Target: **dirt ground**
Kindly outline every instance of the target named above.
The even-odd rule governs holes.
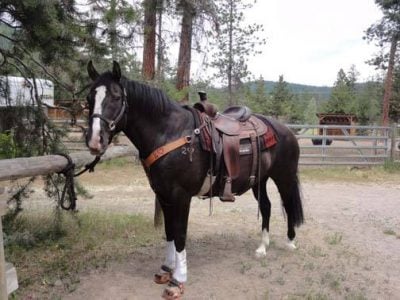
[[[235,203],[222,203],[216,198],[213,202],[213,215],[209,216],[209,201],[192,198],[187,247],[188,271],[188,281],[185,287],[184,299],[400,299],[400,184],[389,184],[304,181],[302,187],[306,223],[297,230],[298,249],[293,251],[286,248],[286,225],[277,191],[273,183],[268,184],[269,193],[272,203],[271,244],[264,259],[255,258],[255,249],[259,246],[261,221],[257,216],[257,203],[249,192],[238,198]],[[140,250],[127,257],[125,261],[112,263],[105,269],[82,274],[79,287],[62,299],[159,299],[164,287],[151,282],[163,259],[164,244],[161,240],[157,246]],[[143,174],[137,166],[133,172],[128,168],[95,172],[84,177],[85,185],[95,198],[87,200],[79,200],[79,210],[93,209],[122,211],[128,213],[140,213],[153,218],[154,197]]]

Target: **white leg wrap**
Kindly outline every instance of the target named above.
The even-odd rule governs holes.
[[[295,241],[296,240],[288,240],[287,245],[287,247],[291,250],[296,250],[297,248]]]
[[[259,257],[265,257],[266,255],[266,247],[268,247],[270,243],[269,232],[265,229],[263,229],[262,233],[262,237],[260,246],[257,248],[256,252],[256,256]]]
[[[180,282],[186,282],[187,280],[187,264],[186,255],[186,251],[185,249],[181,252],[176,252],[176,266],[173,275],[174,278]]]
[[[172,269],[176,268],[175,267],[175,262],[176,250],[175,246],[174,241],[169,241],[171,242],[167,242],[166,248],[165,259],[163,265],[164,265]],[[165,273],[165,271],[161,270],[161,273]]]

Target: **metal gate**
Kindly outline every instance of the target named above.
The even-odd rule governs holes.
[[[352,126],[330,125],[301,125],[289,124],[288,127],[292,129],[299,141],[301,151],[300,158],[300,164],[305,165],[382,165],[388,160],[400,161],[399,136],[400,126],[385,127],[379,126]]]

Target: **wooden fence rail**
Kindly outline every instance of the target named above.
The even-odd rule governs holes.
[[[0,182],[5,181],[34,176],[44,175],[62,171],[68,165],[68,161],[65,157],[58,155],[49,155],[45,156],[0,160]],[[4,253],[4,245],[1,218],[6,212],[6,203],[4,198],[5,189],[0,186],[0,300],[6,300],[9,294],[18,287],[18,283],[15,268],[10,264],[5,262]],[[133,147],[123,146],[115,146],[109,148],[102,157],[101,161],[109,160],[114,158],[132,155],[137,155],[137,151]],[[71,153],[70,156],[76,167],[79,168],[93,161],[94,157],[86,151]]]

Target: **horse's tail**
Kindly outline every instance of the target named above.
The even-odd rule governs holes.
[[[283,200],[283,204],[285,208],[287,215],[288,221],[292,224],[297,227],[301,225],[304,221],[304,217],[302,203],[302,199],[300,189],[300,185],[297,173],[290,186],[290,191],[287,197]]]

